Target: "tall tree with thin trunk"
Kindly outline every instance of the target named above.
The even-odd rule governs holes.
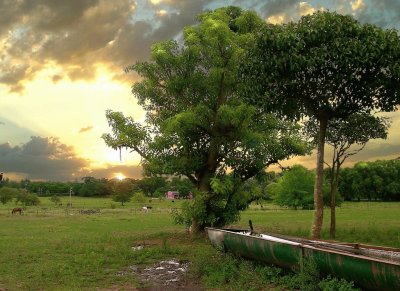
[[[325,139],[328,121],[345,118],[356,113],[376,111],[394,111],[400,102],[400,39],[397,30],[385,30],[369,24],[361,24],[352,17],[329,12],[318,12],[312,15],[303,16],[298,22],[275,26],[267,24],[258,35],[255,46],[251,48],[244,61],[241,75],[248,81],[243,91],[248,100],[268,112],[274,111],[287,118],[296,120],[306,116],[315,118],[319,123],[314,201],[315,208],[311,234],[315,239],[320,237],[323,219],[323,204],[322,193]]]
[[[245,12],[235,7],[227,7],[199,15],[199,25],[185,28],[182,45],[173,40],[154,44],[151,53],[151,60],[128,67],[126,71],[136,71],[143,80],[133,85],[133,93],[147,113],[147,123],[142,125],[118,112],[107,111],[107,117],[113,133],[102,136],[111,148],[125,147],[140,154],[145,173],[149,175],[171,175],[187,177],[199,191],[194,204],[202,211],[187,211],[194,215],[191,219],[193,233],[209,225],[220,226],[238,219],[238,211],[245,208],[246,204],[237,192],[243,182],[263,171],[269,165],[292,155],[304,153],[306,147],[298,132],[298,126],[278,119],[271,115],[260,114],[257,108],[244,103],[238,94],[238,90],[241,80],[239,73],[240,60],[249,46],[253,45],[254,33],[262,25],[262,20],[252,12]],[[229,168],[232,179],[226,177]]]
[[[336,200],[339,178],[340,168],[347,158],[356,154],[363,150],[365,146],[370,139],[377,139],[379,138],[386,139],[390,122],[389,118],[378,117],[368,114],[362,114],[358,113],[352,115],[345,119],[337,119],[331,120],[328,124],[326,136],[326,143],[331,146],[333,150],[331,162],[325,162],[329,170],[330,196],[330,237],[335,239],[336,233]],[[318,134],[317,124],[313,118],[306,122],[305,128],[309,135],[315,138]]]

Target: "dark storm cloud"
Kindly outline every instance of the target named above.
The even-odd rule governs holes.
[[[122,173],[126,176],[132,178],[142,178],[142,167],[139,165],[135,166],[117,165],[108,165],[103,168],[90,169],[90,162],[77,156],[73,147],[67,145],[60,142],[57,138],[47,137],[32,136],[28,142],[18,146],[13,146],[9,143],[0,144],[0,172],[4,172],[6,176],[11,173],[15,174],[19,177],[24,177],[33,180],[69,181],[79,179],[86,176],[92,176],[98,178],[105,178],[112,177],[117,173]]]
[[[360,20],[363,23],[371,23],[384,28],[393,28],[400,29],[400,0],[370,0],[367,2],[365,2],[365,6],[356,14],[356,18]]]
[[[32,79],[47,63],[51,62],[61,66],[64,74],[53,77],[54,82],[66,77],[73,79],[90,79],[95,76],[97,64],[101,63],[111,68],[116,74],[120,74],[123,68],[139,60],[144,60],[148,57],[151,44],[155,42],[175,37],[182,29],[186,25],[195,23],[195,16],[203,10],[205,5],[212,1],[168,1],[159,5],[152,5],[148,2],[146,11],[137,11],[136,2],[132,0],[109,1],[105,0],[8,0],[0,2],[0,72],[0,82],[8,86],[11,91],[20,91],[24,85],[24,81]],[[157,17],[157,12],[161,7],[168,12],[162,17]],[[141,17],[140,13],[145,13],[149,15],[148,19]]]
[[[6,173],[11,172],[23,174],[29,179],[44,179],[61,181],[64,180],[72,180],[74,177],[79,176],[82,171],[90,165],[87,160],[77,157],[74,151],[73,147],[63,144],[56,138],[45,138],[36,136],[32,136],[28,142],[19,146],[13,146],[8,143],[0,144],[0,161],[1,171]]]
[[[153,22],[157,23],[157,27],[154,27],[154,23],[142,20],[128,23],[120,29],[114,41],[107,49],[108,53],[107,55],[111,57],[110,61],[115,62],[121,69],[138,61],[142,61],[148,58],[151,45],[155,42],[174,38],[181,32],[184,26],[196,23],[196,16],[203,10],[205,5],[212,1],[191,1],[181,0],[179,1],[169,1],[161,6],[159,5],[147,5],[153,8],[155,13],[159,8],[164,8],[171,12],[161,17],[154,18]]]

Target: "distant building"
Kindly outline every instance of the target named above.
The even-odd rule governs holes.
[[[180,197],[180,193],[177,191],[169,191],[165,193],[165,198],[168,199],[179,199]]]

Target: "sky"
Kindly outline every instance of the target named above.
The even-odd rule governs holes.
[[[120,111],[140,122],[144,122],[145,114],[131,93],[131,85],[139,80],[135,73],[124,74],[124,68],[139,61],[148,60],[151,44],[160,41],[179,38],[184,27],[196,23],[195,17],[203,11],[229,5],[233,5],[255,11],[268,23],[282,23],[298,20],[301,16],[320,10],[327,10],[352,15],[362,23],[371,23],[386,29],[396,28],[400,30],[400,0],[253,0],[241,1],[173,0],[0,0],[0,172],[4,172],[6,177],[16,180],[22,179],[59,181],[78,180],[87,175],[110,178],[121,175],[138,179],[141,175],[140,158],[136,153],[122,152],[122,160],[119,153],[107,147],[101,137],[103,133],[110,132],[105,115],[106,110]],[[371,140],[364,150],[348,161],[347,166],[361,160],[391,159],[400,156],[400,112],[385,114],[393,119],[387,140]],[[312,156],[292,158],[282,164],[300,163],[312,168],[316,159]]]

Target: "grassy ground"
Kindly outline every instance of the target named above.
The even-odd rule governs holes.
[[[203,282],[206,288],[233,288],[237,286],[247,289],[259,289],[259,284],[265,284],[264,280],[251,283],[246,279],[253,278],[252,273],[260,272],[260,277],[273,278],[277,270],[252,266],[227,258],[213,249],[204,237],[190,238],[186,233],[183,227],[174,225],[170,213],[173,208],[180,207],[180,201],[155,201],[144,203],[129,203],[123,207],[109,199],[98,199],[73,197],[73,209],[67,212],[65,207],[54,207],[48,198],[41,198],[42,202],[39,207],[29,207],[23,216],[10,214],[14,204],[0,205],[0,288],[6,288],[10,290],[90,290],[120,286],[139,286],[137,279],[132,272],[122,276],[117,274],[133,265],[148,264],[172,257],[193,262],[194,275],[203,277]],[[400,247],[400,224],[399,217],[400,203],[346,203],[337,212],[339,240]],[[312,218],[312,211],[295,211],[278,209],[274,206],[266,205],[264,207],[254,206],[245,212],[237,226],[247,228],[247,221],[251,218],[257,231],[267,231],[294,235],[307,236]],[[79,214],[79,210],[84,209],[101,208],[101,214],[85,215]],[[147,245],[143,251],[135,252],[131,248],[138,244]],[[153,208],[148,214],[140,210],[142,206],[151,204]],[[63,197],[63,206],[67,203],[69,197]],[[245,277],[237,276],[236,272],[243,273]],[[116,205],[116,209],[111,209],[111,203]],[[328,216],[323,224],[328,225]],[[217,270],[212,269],[215,263]],[[238,269],[231,267],[236,264]],[[327,234],[326,227],[323,234]]]
[[[400,203],[384,202],[355,202],[351,203],[344,203],[342,207],[336,209],[337,224],[337,240],[349,242],[357,242],[376,245],[390,246],[400,248]],[[266,232],[286,234],[296,236],[307,237],[310,232],[313,211],[301,210],[293,210],[279,209],[271,205],[267,205],[262,208],[259,206],[254,206],[242,214],[242,218],[238,226],[248,228],[248,220],[251,219],[255,228],[259,232]],[[329,209],[325,209],[324,225],[322,233],[322,238],[329,239],[330,214]]]

